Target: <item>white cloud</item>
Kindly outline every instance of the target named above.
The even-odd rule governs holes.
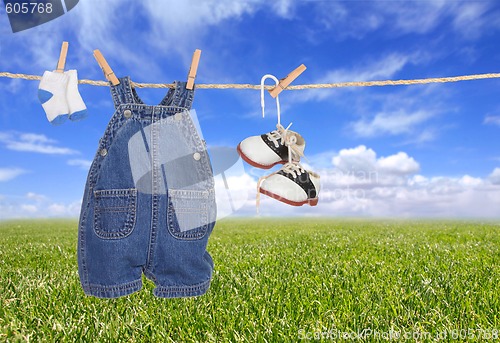
[[[493,172],[489,175],[489,179],[492,183],[496,185],[500,185],[500,168],[495,168]]]
[[[0,182],[4,182],[9,181],[17,177],[26,173],[27,173],[27,171],[23,169],[19,168],[0,168]]]
[[[360,146],[329,153],[332,165],[328,168],[311,168],[321,175],[321,188],[318,207],[305,206],[299,207],[288,206],[262,195],[260,212],[265,216],[280,215],[300,216],[305,215],[396,217],[499,217],[498,206],[500,202],[500,168],[496,168],[487,179],[465,175],[457,177],[444,176],[428,177],[416,173],[421,169],[419,163],[405,152],[400,152],[384,157],[378,157],[375,151],[365,146]],[[236,213],[250,215],[255,214],[255,203],[252,196],[245,206]],[[323,153],[318,160],[314,156],[310,159],[324,161],[327,153]],[[248,188],[253,195],[257,191]]]
[[[67,215],[68,211],[68,206],[64,204],[58,203],[54,203],[50,205],[49,205],[47,209],[50,214],[54,216],[63,216]]]
[[[5,93],[9,93],[17,95],[18,94],[22,91],[26,91],[25,84],[25,80],[19,79],[15,79],[7,80],[9,79],[4,79],[5,82],[0,83],[0,91],[5,94]]]
[[[12,34],[2,35],[2,50],[9,51],[13,58],[6,59],[2,61],[3,66],[13,71],[26,72],[26,66],[28,58],[30,59],[30,66],[48,68],[48,66],[55,66],[57,59],[53,53],[58,49],[60,49],[61,40],[55,38],[53,39],[41,39],[44,35],[41,27],[36,28]],[[59,44],[59,48],[55,47]],[[24,83],[26,81],[19,80]],[[24,55],[28,53],[29,56]]]
[[[434,113],[424,110],[419,110],[414,112],[408,113],[404,108],[395,112],[384,113],[377,113],[371,120],[363,119],[351,123],[351,128],[355,134],[361,137],[370,137],[388,134],[393,135],[407,134],[412,133],[415,127],[433,117]]]
[[[419,171],[420,167],[418,163],[411,157],[410,157],[404,152],[398,152],[397,154],[386,157],[382,157],[377,161],[377,165],[379,169],[388,173],[393,174],[397,174],[404,175],[413,174]]]
[[[423,144],[437,139],[442,131],[450,129],[453,125],[435,125],[440,117],[454,112],[455,108],[448,101],[451,92],[439,85],[426,85],[408,88],[398,91],[393,91],[386,93],[372,92],[368,89],[345,97],[345,92],[336,91],[336,93],[328,92],[315,94],[309,93],[308,98],[297,97],[295,101],[309,101],[313,99],[321,100],[333,98],[337,111],[346,112],[356,118],[344,125],[346,131],[360,137],[399,136],[404,138],[400,145],[417,144]]]
[[[411,6],[409,6],[405,3],[394,2],[389,4],[385,3],[376,3],[375,9],[376,8],[384,18],[386,25],[392,19],[394,24],[392,26],[392,33],[402,34],[409,33],[415,33],[422,34],[427,33],[434,29],[445,16],[448,5],[446,1],[423,1],[421,2],[413,2]]]
[[[23,196],[10,196],[6,195],[0,196],[0,219],[26,218],[61,217],[78,217],[81,206],[81,201],[76,201],[68,203],[55,202],[46,196],[38,193],[30,192]]]
[[[337,189],[345,187],[357,187],[365,189],[390,185],[399,185],[404,184],[409,176],[416,173],[420,170],[420,165],[411,157],[404,152],[400,152],[386,157],[378,157],[375,151],[363,145],[353,148],[340,150],[332,159],[333,169],[323,169],[322,178],[322,184],[331,189]]]
[[[483,180],[481,178],[477,178],[467,175],[465,175],[459,179],[458,182],[462,185],[467,187],[468,186],[474,187],[479,186],[483,184]]]
[[[166,71],[165,64],[186,66],[186,75],[194,48],[206,46],[208,42],[218,48],[218,42],[224,42],[234,37],[237,41],[240,33],[225,27],[226,23],[231,26],[234,21],[239,21],[260,11],[264,11],[278,19],[293,19],[297,2],[293,0],[282,0],[270,2],[262,0],[243,1],[217,0],[194,1],[190,0],[153,0],[129,1],[125,7],[122,0],[81,1],[76,8],[59,19],[30,30],[29,34],[21,35],[21,39],[9,41],[9,50],[16,51],[23,50],[23,55],[8,60],[9,69],[15,70],[27,65],[36,66],[38,70],[52,68],[58,56],[61,41],[71,33],[76,36],[72,57],[78,64],[79,70],[92,75],[102,76],[88,52],[99,48],[117,74],[123,76],[122,69],[134,70],[133,78],[141,75],[150,77],[144,82],[159,82],[166,77],[171,81],[172,73]],[[211,55],[207,54],[203,56],[204,75],[213,75],[223,82],[234,82],[234,73],[229,74],[221,61],[219,61],[221,51]],[[46,30],[50,30],[51,40],[46,40]],[[151,54],[155,55],[157,59],[150,59]],[[124,34],[128,37],[122,40]]]
[[[126,17],[130,10],[135,8],[135,2],[129,2],[125,8],[122,0],[107,0],[105,1],[80,1],[77,9],[69,14],[74,17],[79,23],[77,30],[79,43],[85,47],[93,49],[98,48],[105,49],[117,47],[117,42],[109,39],[109,35],[113,34],[120,25],[116,25],[120,18]],[[120,16],[116,16],[121,8],[122,12]],[[112,16],[116,20],[110,20]],[[87,33],[92,32],[92,34]]]
[[[162,1],[146,0],[142,2],[143,10],[151,24],[151,30],[146,38],[157,43],[154,44],[162,49],[159,50],[168,51],[168,55],[174,53],[179,54],[185,59],[190,58],[192,53],[191,47],[201,44],[202,40],[206,38],[212,28],[222,23],[227,20],[238,20],[245,15],[250,15],[254,13],[264,5],[265,1],[240,1],[224,0],[188,1],[168,0]],[[288,13],[287,0],[282,3],[275,5],[275,9],[283,14]],[[211,40],[220,35],[210,36]]]
[[[421,145],[438,139],[443,131],[453,128],[452,120],[448,121],[449,124],[438,125],[441,117],[452,114],[457,111],[456,101],[452,102],[450,97],[455,94],[450,89],[438,84],[425,85],[380,91],[369,87],[354,92],[348,88],[331,90],[327,89],[307,90],[290,94],[292,103],[308,103],[312,101],[324,101],[329,103],[323,106],[333,106],[336,113],[342,116],[339,120],[344,120],[353,117],[343,125],[346,133],[359,137],[400,136],[401,140],[398,145]],[[374,77],[382,65],[389,65],[390,60],[405,61],[406,65],[415,62],[417,58],[397,54],[365,66],[360,65],[353,69],[344,69],[330,72],[326,75],[340,75],[337,77],[352,80],[363,77]],[[404,64],[402,61],[398,66],[392,69],[388,66],[380,79],[391,79]],[[334,79],[323,79],[312,82],[315,83],[334,82]],[[359,71],[360,76],[356,76]]]
[[[88,170],[90,167],[92,163],[92,161],[91,160],[77,159],[67,160],[67,164],[71,166],[75,166],[85,170]]]
[[[341,170],[345,172],[354,170],[355,171],[366,171],[364,172],[372,171],[376,169],[376,153],[372,149],[368,149],[362,145],[355,148],[347,149],[343,149],[339,152],[337,156],[333,157],[332,161],[334,166]]]
[[[15,132],[0,132],[0,143],[3,143],[7,149],[16,151],[40,153],[45,154],[55,154],[64,155],[77,154],[78,152],[72,149],[57,146],[57,141],[49,138],[42,134]]]
[[[356,81],[369,81],[390,79],[404,68],[408,63],[417,63],[419,54],[410,55],[399,53],[394,53],[377,58],[374,58],[368,61],[362,61],[349,68],[344,68],[325,71],[320,78],[315,79],[311,83],[317,84],[330,83],[336,83]],[[332,98],[332,89],[317,89],[313,90],[307,90],[303,91],[299,94],[294,94],[292,101],[298,102],[319,101]],[[344,88],[346,90],[361,89],[359,88]],[[338,90],[335,90],[338,96]]]
[[[143,2],[148,14],[153,18],[157,19],[156,23],[162,25],[166,28],[176,30],[173,34],[183,30],[193,31],[197,28],[204,25],[213,25],[230,18],[234,17],[238,18],[244,14],[254,12],[256,5],[260,2],[237,2],[229,0],[224,0],[220,1],[214,0],[209,0],[201,2],[168,0],[162,1],[147,0]]]
[[[39,211],[38,207],[35,205],[26,204],[22,204],[21,207],[21,211],[25,213],[27,217],[31,216],[35,214]]]
[[[402,109],[406,109],[417,106],[417,101],[425,96],[434,98],[438,97],[437,92],[440,88],[435,85],[427,85],[422,87],[417,86],[405,88],[394,88],[383,96],[373,90],[378,87],[347,87],[328,89],[314,89],[291,93],[291,101],[300,103],[314,101],[323,101],[327,100],[334,101],[336,105],[344,105],[351,112],[360,112],[366,115],[367,109],[373,110],[373,108],[382,107],[384,112],[395,114]],[[405,69],[412,65],[423,65],[434,59],[435,55],[418,50],[410,53],[396,52],[374,56],[354,62],[351,66],[326,71],[319,77],[314,79],[309,83],[316,84],[335,83],[365,81],[380,81],[397,79],[399,74],[404,73]],[[441,101],[425,102],[425,107],[436,107]],[[345,96],[348,91],[349,96]],[[416,108],[412,111],[420,110]]]
[[[383,29],[388,35],[397,36],[408,34],[427,34],[439,29],[443,30],[448,29],[458,34],[465,39],[475,38],[493,28],[498,28],[498,11],[492,8],[494,1],[469,2],[439,0],[437,1],[414,1],[410,3],[403,1],[396,1],[386,2],[382,1],[364,2],[359,5],[354,2],[319,2],[316,7],[318,15],[317,21],[320,29],[318,34],[334,30],[338,39],[354,38],[359,40],[372,32]]]
[[[46,196],[39,194],[31,192],[28,192],[26,195],[26,197],[27,199],[32,200],[36,202],[43,202],[48,200],[48,198]]]
[[[293,9],[291,0],[282,0],[277,3],[269,4],[263,0],[251,1],[223,1],[209,0],[205,1],[161,0],[129,1],[125,7],[122,0],[93,1],[80,1],[76,8],[60,18],[25,32],[17,33],[15,39],[8,36],[2,43],[2,47],[12,51],[23,51],[23,53],[3,61],[6,67],[11,70],[22,69],[26,71],[26,64],[36,70],[48,70],[54,66],[60,50],[60,43],[65,37],[73,33],[76,37],[74,47],[81,50],[82,54],[78,54],[73,50],[72,58],[76,60],[80,70],[97,71],[95,63],[87,53],[95,49],[100,49],[113,68],[116,59],[124,66],[133,69],[137,75],[162,75],[164,63],[152,61],[148,56],[152,53],[173,59],[180,57],[187,61],[191,56],[194,46],[200,46],[208,34],[210,29],[227,20],[240,18],[246,14],[252,14],[262,8],[270,9],[276,16],[290,16]],[[123,41],[124,26],[128,33],[134,30],[134,34],[127,36],[127,41]],[[211,41],[218,35],[209,35]],[[48,31],[51,39],[46,39]],[[141,49],[135,48],[140,44]]]
[[[438,129],[436,128],[430,127],[426,127],[426,128],[418,130],[418,132],[412,132],[411,138],[410,138],[405,141],[400,144],[402,145],[411,145],[415,144],[418,145],[430,142],[435,140],[438,136]]]
[[[288,206],[261,194],[260,212],[264,216],[358,216],[383,217],[499,217],[498,206],[500,202],[500,168],[496,168],[488,177],[484,179],[467,175],[456,177],[443,176],[427,177],[416,173],[419,169],[418,162],[403,151],[384,157],[377,157],[375,150],[362,146],[349,149],[344,149],[331,155],[329,168],[313,169],[321,175],[321,188],[318,207],[305,206],[299,207]],[[43,195],[31,192],[22,197],[0,196],[0,218],[49,217],[78,217],[81,205],[81,200],[67,203],[57,202]],[[216,178],[216,190],[219,218],[237,215],[256,215],[256,178],[238,169],[241,174],[235,173],[227,175],[229,189],[228,193],[220,174]]]
[[[453,25],[455,29],[463,34],[465,38],[475,38],[481,35],[485,27],[492,23],[488,15],[488,10],[489,4],[485,2],[466,2],[459,6],[455,6],[454,13],[455,17],[453,21]]]
[[[495,125],[500,126],[500,116],[489,115],[485,117],[483,123],[486,124],[491,124]]]
[[[414,59],[412,56],[398,53],[393,53],[367,64],[362,64],[365,66],[357,66],[351,69],[344,69],[327,72],[324,77],[325,83],[327,79],[331,82],[368,81],[390,78],[398,72],[402,70],[406,65]]]
[[[105,1],[80,1],[76,8],[60,18],[34,28],[11,35],[5,35],[5,39],[1,44],[15,55],[6,61],[8,68],[25,70],[28,63],[30,67],[34,67],[39,70],[48,70],[55,67],[61,46],[61,42],[72,33],[76,35],[76,43],[70,42],[70,54],[68,59],[77,58],[80,71],[83,65],[94,63],[88,56],[87,52],[97,48],[121,54],[123,60],[135,54],[126,54],[119,39],[110,39],[118,37],[119,27],[116,20],[123,17],[133,17],[128,11],[133,11],[135,2],[131,2],[124,6],[122,0],[107,0]],[[84,56],[75,54],[75,48],[80,48],[86,52]],[[119,11],[122,16],[115,16]],[[49,34],[51,39],[46,39]],[[20,51],[24,53],[15,53]]]
[[[77,7],[61,18],[25,32],[17,33],[15,38],[9,36],[1,44],[10,50],[28,52],[3,61],[13,71],[29,64],[39,69],[49,69],[57,59],[61,40],[69,34],[74,34],[81,52],[100,48],[112,63],[115,58],[127,67],[134,68],[139,75],[143,72],[155,75],[162,72],[161,64],[156,63],[147,58],[149,54],[154,53],[167,57],[189,59],[195,46],[199,46],[208,39],[213,40],[224,35],[222,24],[231,21],[238,21],[261,12],[274,15],[276,19],[294,19],[303,7],[315,8],[316,18],[302,28],[304,32],[318,30],[312,41],[329,37],[350,38],[361,38],[373,31],[382,30],[392,35],[400,35],[410,33],[428,33],[444,24],[465,38],[473,32],[475,36],[499,27],[498,11],[491,8],[492,1],[472,3],[449,1],[423,1],[413,2],[409,5],[403,1],[358,3],[354,1],[342,2],[327,1],[311,2],[301,2],[290,0],[266,1],[262,0],[242,1],[220,0],[191,1],[181,0],[154,0],[132,1],[123,6],[123,0],[81,1]],[[127,42],[116,38],[123,34],[124,27],[136,27],[135,35],[126,38],[136,40],[142,49],[136,49]],[[74,57],[80,67],[92,65],[92,71],[96,70],[94,62],[85,54],[79,54]],[[50,31],[51,40],[44,39]],[[139,21],[148,25],[137,25]],[[398,66],[397,59],[393,67]]]
[[[445,176],[429,178],[421,175],[390,175],[381,175],[377,178],[368,180],[363,185],[352,180],[347,184],[329,181],[328,176],[335,175],[333,170],[321,172],[323,180],[323,175],[327,175],[327,183],[322,183],[324,188],[320,195],[320,202],[317,209],[309,209],[309,212],[318,212],[322,214],[332,214],[351,216],[414,217],[498,217],[498,204],[500,200],[500,188],[482,179],[466,175],[458,178]]]
[[[272,3],[272,7],[275,13],[279,16],[285,18],[292,18],[293,16],[294,4],[294,0],[279,0],[277,1],[273,1]]]

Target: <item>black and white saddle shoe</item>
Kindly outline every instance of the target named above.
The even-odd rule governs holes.
[[[320,176],[314,172],[305,170],[299,163],[286,163],[279,171],[259,180],[260,185],[258,187],[259,192],[280,201],[293,206],[301,206],[305,204],[312,206],[316,206],[318,202],[318,196],[320,189]]]
[[[290,149],[292,160],[296,162],[300,161],[300,156],[303,156],[305,147],[305,141],[301,135],[296,132],[289,130],[278,124],[277,129],[269,133],[258,136],[252,136],[245,139],[237,145],[237,151],[244,161],[255,167],[263,169],[268,169],[278,164],[284,164],[289,162],[289,149]]]

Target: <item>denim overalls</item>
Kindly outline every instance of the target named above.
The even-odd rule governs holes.
[[[145,105],[131,86],[130,78],[120,78],[120,85],[110,87],[116,110],[101,140],[89,172],[84,194],[79,224],[78,253],[79,275],[84,292],[88,295],[105,298],[125,296],[142,288],[142,273],[155,283],[154,295],[160,297],[186,297],[204,294],[209,287],[213,268],[213,261],[206,249],[208,238],[215,224],[216,210],[213,174],[205,143],[200,137],[189,112],[195,91],[186,89],[186,82],[177,82],[158,106]]]

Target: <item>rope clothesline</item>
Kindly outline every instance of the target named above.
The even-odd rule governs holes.
[[[467,75],[450,77],[414,79],[398,80],[370,81],[359,81],[332,83],[309,84],[290,86],[286,87],[287,90],[320,89],[352,87],[388,86],[425,84],[434,83],[443,83],[475,80],[500,78],[500,73],[488,73],[484,74]],[[246,89],[261,90],[261,85],[243,84],[196,84],[197,89]],[[0,72],[0,77],[13,78],[11,79],[41,80],[41,76],[34,75],[20,74],[5,72]],[[132,85],[137,88],[174,88],[174,84],[137,83],[132,81]],[[78,83],[96,86],[109,86],[109,82],[105,81],[99,81],[83,79]],[[276,86],[265,86],[266,89],[271,89]]]

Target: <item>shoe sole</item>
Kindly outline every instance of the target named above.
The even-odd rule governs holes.
[[[238,144],[237,149],[238,154],[239,154],[244,161],[254,167],[262,169],[269,169],[279,164],[284,164],[288,162],[283,160],[281,161],[279,161],[270,165],[263,165],[256,162],[252,160],[248,157],[241,151],[240,144]]]
[[[266,195],[279,201],[287,204],[293,206],[302,206],[306,204],[310,205],[311,206],[315,206],[318,204],[319,198],[315,197],[317,198],[308,199],[305,201],[301,202],[297,202],[281,197],[280,196],[273,193],[260,188],[259,191],[262,194]]]

